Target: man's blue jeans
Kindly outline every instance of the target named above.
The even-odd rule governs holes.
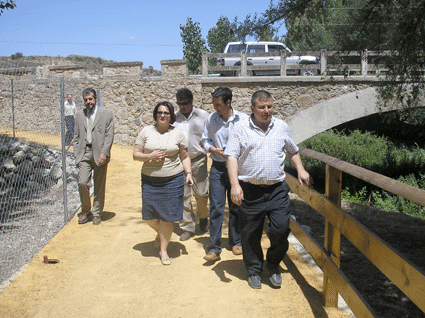
[[[209,228],[210,238],[210,243],[207,247],[207,252],[215,252],[218,256],[221,252],[222,230],[222,226],[226,200],[226,195],[229,208],[229,224],[228,228],[229,246],[232,247],[235,245],[241,245],[241,238],[239,228],[239,218],[237,212],[237,206],[231,201],[230,192],[230,184],[226,167],[225,162],[221,162],[213,161],[210,171],[210,175],[209,180],[210,184],[209,189],[210,211],[210,224]]]

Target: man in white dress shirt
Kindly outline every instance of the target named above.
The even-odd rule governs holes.
[[[67,99],[64,103],[64,110],[65,122],[66,126],[65,143],[66,145],[70,145],[73,138],[74,131],[75,117],[77,111],[75,103],[72,98],[72,94],[67,94]]]
[[[192,178],[194,182],[192,187],[185,184],[183,220],[178,224],[183,231],[180,237],[180,241],[185,241],[195,234],[195,230],[196,224],[194,215],[195,215],[191,200],[192,190],[196,201],[197,209],[196,213],[199,218],[199,227],[202,233],[207,232],[208,222],[208,182],[207,157],[206,152],[200,144],[201,137],[203,132],[205,122],[208,116],[207,112],[201,109],[193,107],[193,94],[188,88],[180,88],[176,94],[176,98],[179,109],[176,114],[177,118],[173,125],[183,131],[188,141],[188,152],[191,160],[192,170]]]
[[[254,93],[251,100],[251,116],[241,121],[235,128],[230,135],[224,155],[228,157],[228,171],[231,187],[231,199],[238,207],[238,211],[244,263],[248,273],[248,285],[255,289],[261,289],[261,273],[263,269],[264,258],[261,243],[261,239],[266,215],[270,220],[267,230],[270,246],[267,250],[266,258],[270,281],[272,285],[278,287],[282,285],[282,279],[279,266],[288,249],[288,237],[290,230],[291,205],[288,193],[290,189],[285,180],[286,175],[284,169],[286,154],[296,168],[300,185],[310,185],[312,180],[302,163],[298,147],[293,140],[288,126],[283,120],[273,117],[273,99],[269,92],[261,90]]]

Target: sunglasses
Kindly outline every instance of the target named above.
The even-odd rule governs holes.
[[[180,102],[178,100],[177,105],[182,106],[186,106],[190,104],[191,102],[192,101]]]

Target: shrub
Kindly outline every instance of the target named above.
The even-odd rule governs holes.
[[[361,133],[358,129],[352,132],[329,130],[307,140],[300,144],[301,146],[342,160],[419,188],[425,189],[425,150],[418,147],[410,148],[404,146],[398,147],[386,137],[379,137],[370,132]],[[388,193],[370,184],[352,176],[344,173],[342,179],[342,198],[358,203],[368,203],[367,198],[371,197],[373,204],[384,211],[398,211],[413,216],[425,218],[425,208],[402,198]],[[325,187],[325,164],[317,160],[303,156],[303,163],[306,169],[313,177],[316,190],[324,194]],[[287,169],[289,173],[296,175],[296,169],[288,162]]]
[[[411,201],[398,196],[392,194],[382,190],[372,191],[372,197],[374,206],[378,208],[387,212],[400,212],[405,214],[423,219],[425,219],[425,208]],[[407,176],[402,176],[397,179],[401,182],[425,190],[425,174],[420,174],[420,179],[416,178],[414,174],[410,174]]]

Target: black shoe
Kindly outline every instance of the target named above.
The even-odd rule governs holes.
[[[199,227],[201,231],[201,232],[205,233],[207,231],[208,227],[208,218],[204,218],[199,220]]]
[[[251,288],[256,289],[261,289],[261,279],[259,275],[255,275],[255,274],[248,277],[248,283]]]
[[[187,231],[185,231],[181,234],[180,239],[180,241],[185,241],[189,240],[192,235],[193,234]]]
[[[274,287],[280,287],[282,284],[282,278],[279,269],[279,267],[278,266],[271,269],[270,270],[270,281]]]
[[[81,212],[78,217],[78,224],[84,224],[88,222],[89,220],[90,215],[91,217],[91,212],[85,213]]]

